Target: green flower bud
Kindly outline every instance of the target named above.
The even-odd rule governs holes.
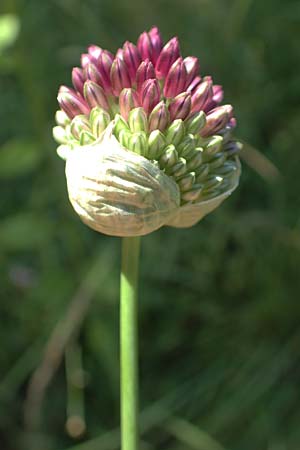
[[[132,132],[147,131],[148,129],[148,123],[147,116],[143,108],[139,107],[140,108],[135,108],[129,112],[128,123],[130,128]]]
[[[58,126],[59,125],[63,127],[67,126],[71,121],[70,119],[64,111],[60,110],[58,110],[55,115],[55,119]]]
[[[208,176],[209,172],[209,165],[207,164],[202,164],[199,168],[195,169],[196,175],[196,182],[199,183],[203,182],[204,179]]]
[[[178,145],[181,141],[185,133],[185,127],[183,122],[181,119],[178,119],[174,120],[165,133],[166,137],[166,140],[168,144]]]
[[[148,146],[146,135],[144,132],[135,132],[137,133],[133,133],[129,139],[128,146],[129,149],[138,154],[144,156],[147,154]]]
[[[162,168],[170,168],[175,164],[178,162],[178,154],[174,145],[172,143],[165,148],[163,153],[159,160],[159,162]]]
[[[118,137],[121,130],[124,130],[129,131],[129,128],[127,123],[123,117],[121,115],[117,114],[115,115],[114,124],[114,134]]]
[[[80,134],[80,145],[86,145],[90,144],[95,141],[95,138],[92,133],[91,133],[87,131],[82,131]]]
[[[66,131],[66,129],[61,126],[55,126],[53,129],[53,136],[56,141],[61,144],[66,144],[68,141],[68,137]]]
[[[187,162],[187,170],[194,170],[201,166],[203,159],[203,149],[201,148],[198,148],[194,149],[188,161]]]
[[[218,175],[209,175],[204,181],[204,189],[205,191],[219,187],[223,180],[223,177],[222,177]]]
[[[124,129],[122,129],[119,133],[119,142],[121,143],[123,147],[128,148],[129,144],[129,141],[132,135],[133,134],[128,131],[127,131]]]
[[[226,160],[226,154],[222,153],[217,153],[209,160],[208,165],[209,163],[210,172],[222,166]]]
[[[110,122],[110,116],[107,112],[100,108],[96,107],[91,111],[90,118],[91,125],[94,136],[98,138],[103,132],[107,127]]]
[[[181,191],[183,192],[191,190],[196,180],[196,177],[195,172],[190,172],[183,177],[178,180],[177,182]]]
[[[150,133],[148,140],[148,158],[151,159],[158,159],[162,153],[166,144],[166,140],[164,135],[163,135],[161,131],[157,130],[155,130]]]
[[[223,137],[218,135],[214,136],[213,135],[210,139],[206,140],[205,148],[205,152],[207,155],[211,155],[211,156],[219,152],[222,146],[223,141]]]
[[[184,158],[180,157],[177,163],[170,169],[168,173],[176,178],[178,178],[185,174],[187,171],[187,166],[186,161]]]
[[[206,117],[205,112],[201,111],[199,112],[194,114],[189,118],[184,121],[185,126],[188,133],[197,134],[198,134],[205,125],[206,123]]]
[[[180,155],[186,158],[187,157],[195,150],[196,144],[196,139],[194,135],[190,133],[181,141],[182,142],[178,145],[177,149]]]
[[[91,132],[91,129],[90,124],[88,118],[84,115],[78,115],[76,116],[75,116],[71,123],[70,127],[70,131],[73,136],[74,137],[79,140],[80,136],[83,131]]]
[[[214,174],[222,176],[227,176],[232,174],[232,175],[236,173],[238,169],[236,162],[232,161],[225,161],[223,165],[215,170],[214,169]]]
[[[202,185],[199,185],[195,184],[190,190],[182,193],[181,196],[182,201],[187,202],[191,202],[196,201],[199,197],[202,191]]]

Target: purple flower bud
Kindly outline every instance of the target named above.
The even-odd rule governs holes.
[[[223,89],[221,85],[213,85],[213,101],[217,103],[219,103],[223,100],[224,94]]]
[[[154,64],[155,64],[159,56],[160,52],[162,48],[162,40],[159,31],[157,27],[153,27],[148,34],[147,32],[142,33],[138,39],[137,46],[141,56],[143,60],[148,59]]]
[[[77,91],[83,94],[83,87],[85,79],[83,74],[83,70],[79,68],[75,67],[72,71],[72,82],[75,89]]]
[[[120,112],[123,118],[127,121],[128,119],[129,114],[131,110],[139,106],[138,94],[132,89],[130,88],[126,88],[121,91],[121,92],[119,96],[119,100]]]
[[[69,118],[73,119],[76,115],[81,114],[89,114],[90,110],[89,106],[83,98],[78,94],[74,91],[70,89],[67,91],[62,87],[64,89],[60,89],[57,99],[60,106],[63,111],[67,114]]]
[[[191,97],[192,102],[191,111],[192,113],[197,112],[198,112],[204,109],[205,105],[211,102],[213,94],[212,87],[212,83],[209,81],[203,81],[197,88],[192,95],[192,99]]]
[[[140,94],[141,88],[144,82],[148,79],[155,78],[155,72],[154,67],[150,60],[146,59],[145,61],[142,61],[137,70],[136,74],[136,78],[137,90]]]
[[[157,129],[161,131],[165,130],[169,122],[169,113],[168,109],[166,105],[163,101],[160,101],[155,107],[152,111],[149,117],[149,130],[152,131]]]
[[[180,119],[184,120],[189,114],[191,109],[191,94],[186,92],[185,92],[178,95],[174,98],[172,102],[169,106],[170,117],[171,121],[172,121],[176,119]]]
[[[118,96],[123,89],[131,87],[131,84],[130,77],[125,64],[124,61],[119,58],[115,58],[115,59],[112,65],[110,75],[112,87],[113,95]]]
[[[119,48],[116,53],[116,56],[115,57],[121,60],[124,60],[123,49],[121,48]]]
[[[90,56],[91,61],[95,63],[99,57],[102,51],[102,50],[99,46],[93,45],[92,45],[88,47],[88,53]]]
[[[214,85],[213,84],[212,89],[213,92],[211,101],[206,104],[204,110],[206,112],[208,112],[217,106],[223,99],[223,90],[221,85]]]
[[[187,92],[191,92],[193,94],[197,88],[200,84],[201,82],[201,78],[200,76],[196,76],[188,86],[186,89]]]
[[[86,65],[84,69],[84,74],[86,79],[89,80],[90,80],[100,85],[101,83],[101,78],[100,73],[96,66],[94,64],[90,63],[91,64]]]
[[[166,77],[170,68],[174,61],[178,59],[180,55],[179,43],[177,37],[174,37],[165,45],[161,51],[155,66],[156,74],[158,79],[162,79]]]
[[[124,61],[127,67],[131,79],[131,83],[135,81],[136,73],[138,67],[141,61],[140,53],[135,45],[128,41],[126,41],[123,47],[123,53]]]
[[[155,64],[158,58],[163,46],[163,42],[159,31],[157,27],[153,27],[148,33],[151,41],[152,46],[152,50],[151,61]]]
[[[149,79],[144,82],[141,89],[140,98],[140,102],[142,107],[143,107],[148,115],[157,104],[160,100],[160,88],[157,79]]]
[[[90,55],[85,53],[81,55],[81,64],[82,68],[84,68],[89,64],[91,63]]]
[[[214,109],[207,115],[206,119],[206,123],[205,127],[201,131],[201,136],[206,137],[217,133],[217,132],[225,127],[232,117],[233,109],[231,105],[224,105],[218,107]]]
[[[168,98],[173,97],[184,91],[186,85],[187,77],[187,73],[185,65],[182,58],[180,57],[173,63],[169,71],[165,81],[164,88],[164,96]]]
[[[190,84],[198,74],[200,69],[199,64],[198,58],[194,57],[190,56],[192,57],[188,57],[184,58],[183,62],[184,62],[187,74],[187,86],[191,85]]]
[[[111,85],[110,74],[112,65],[114,58],[114,56],[109,51],[105,50],[103,50],[100,55],[97,61],[97,65],[100,75],[101,80],[101,84],[107,93],[111,93]]]
[[[109,105],[104,91],[102,87],[92,81],[86,81],[84,85],[84,96],[87,102],[91,108],[96,107],[94,106],[99,106],[104,109],[104,110],[109,111]]]

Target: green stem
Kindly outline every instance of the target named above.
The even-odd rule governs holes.
[[[138,297],[137,292],[140,237],[124,237],[122,244],[121,292],[120,295],[120,337],[121,361],[121,450],[138,450],[138,350]]]

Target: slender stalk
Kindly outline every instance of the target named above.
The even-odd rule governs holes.
[[[138,270],[140,243],[140,237],[123,237],[122,248],[121,286],[120,299],[120,337],[121,359],[121,446],[122,450],[138,450],[138,380],[138,297],[137,293],[138,277]]]

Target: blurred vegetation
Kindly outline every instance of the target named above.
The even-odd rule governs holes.
[[[63,162],[57,157],[51,133],[56,107],[56,95],[59,84],[70,84],[70,69],[78,64],[79,56],[88,44],[95,43],[115,51],[126,39],[136,40],[139,33],[155,24],[160,27],[165,41],[175,34],[179,36],[183,53],[199,56],[202,73],[214,75],[215,82],[224,84],[226,100],[234,105],[239,124],[238,135],[246,143],[241,186],[223,206],[190,230],[163,229],[143,239],[140,293],[140,350],[142,450],[296,450],[300,448],[300,331],[299,327],[300,311],[300,198],[299,194],[300,90],[300,2],[291,0],[184,0],[132,0],[128,2],[101,0],[1,0],[0,13],[0,249],[1,285],[0,320],[0,449],[5,450],[111,450],[119,448],[118,301],[119,239],[99,235],[82,225],[67,201]]]

